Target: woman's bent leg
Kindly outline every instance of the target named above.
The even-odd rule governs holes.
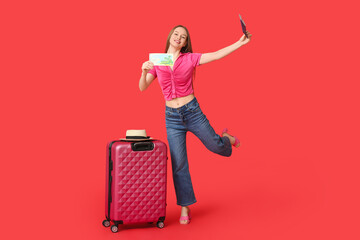
[[[213,128],[210,124],[209,121],[199,108],[198,112],[192,113],[196,115],[193,121],[192,120],[188,126],[190,131],[196,135],[209,150],[220,155],[228,157],[232,155],[232,146],[228,137],[222,137],[217,134],[216,133]]]

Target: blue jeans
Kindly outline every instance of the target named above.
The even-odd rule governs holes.
[[[203,113],[196,98],[193,99],[193,100],[179,108],[173,108],[166,106],[166,122],[167,136],[171,157],[173,178],[177,201],[177,205],[184,206],[190,205],[196,202],[190,175],[186,147],[186,133],[189,131],[196,135],[209,150],[217,154],[228,157],[232,155],[232,146],[228,137],[222,137],[216,134],[205,115]]]

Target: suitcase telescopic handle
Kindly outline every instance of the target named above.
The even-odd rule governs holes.
[[[154,145],[153,142],[149,141],[145,141],[147,142],[138,142],[132,143],[132,150],[135,151],[150,151],[154,149]]]

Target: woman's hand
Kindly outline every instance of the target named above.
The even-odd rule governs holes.
[[[246,33],[248,37],[247,38],[245,34],[243,35],[242,36],[239,41],[242,45],[244,45],[248,43],[249,42],[250,42],[252,34],[251,35],[249,31],[246,31]]]
[[[146,73],[154,67],[154,66],[153,62],[149,61],[147,61],[143,63],[142,67],[142,71],[145,73]]]

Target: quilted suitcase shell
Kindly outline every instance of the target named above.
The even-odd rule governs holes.
[[[113,221],[115,225],[119,224],[147,222],[155,222],[159,221],[163,223],[166,213],[167,165],[167,148],[166,144],[158,140],[152,140],[154,141],[134,142],[114,141],[107,144],[106,177],[105,213],[107,221]]]

